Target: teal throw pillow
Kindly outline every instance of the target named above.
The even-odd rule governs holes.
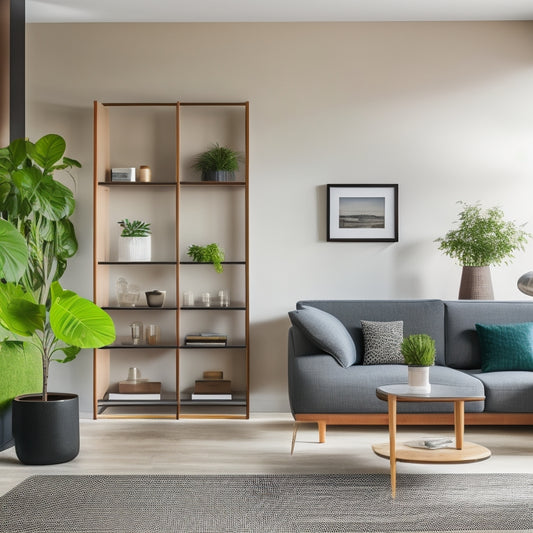
[[[533,322],[499,325],[475,324],[480,343],[482,371],[485,372],[521,370],[526,371],[533,371]]]
[[[327,353],[333,356],[341,366],[346,367],[354,365],[356,361],[356,348],[353,340],[346,328],[338,319],[329,313],[309,306],[304,306],[299,310],[289,312],[289,317],[292,324],[300,329],[309,340]]]

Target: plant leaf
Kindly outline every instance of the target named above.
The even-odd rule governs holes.
[[[56,134],[48,134],[39,139],[35,144],[29,143],[27,149],[28,153],[33,160],[46,171],[50,170],[56,162],[60,160],[65,152],[66,146],[65,140],[60,136]]]
[[[18,281],[22,276],[28,264],[28,251],[25,239],[11,223],[0,219],[0,276],[9,281]]]
[[[0,323],[4,328],[17,335],[26,337],[30,337],[34,334],[36,330],[43,330],[46,317],[46,311],[45,307],[34,302],[31,294],[25,293],[21,287],[11,283],[4,283],[0,285]]]
[[[115,330],[113,322],[108,314],[95,304],[71,291],[63,290],[57,281],[52,284],[52,299],[50,311],[50,324],[57,338],[68,344],[82,348],[96,348],[112,343],[115,339]]]
[[[76,346],[67,346],[65,347],[60,348],[56,351],[62,351],[65,355],[64,359],[53,358],[54,361],[61,363],[67,363],[75,359],[77,355],[81,350],[82,349]]]

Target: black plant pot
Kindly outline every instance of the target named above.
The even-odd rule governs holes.
[[[79,454],[79,403],[78,396],[74,394],[58,393],[49,393],[47,402],[42,401],[40,394],[29,394],[16,397],[13,401],[13,418],[12,422],[16,453],[20,461],[25,464],[41,465],[63,463],[73,459]]]
[[[213,181],[224,182],[233,181],[235,177],[235,171],[228,171],[218,170],[216,171],[204,171],[202,177],[204,181]]]

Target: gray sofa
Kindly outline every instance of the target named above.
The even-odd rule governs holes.
[[[485,401],[465,403],[465,424],[533,425],[533,370],[482,371],[482,356],[476,324],[504,325],[533,322],[533,302],[459,301],[424,300],[311,300],[297,302],[296,310],[289,313],[292,324],[288,340],[288,358],[289,396],[292,413],[296,421],[318,422],[320,442],[325,441],[325,432],[327,424],[364,424],[379,425],[387,423],[387,404],[376,397],[376,388],[381,385],[407,382],[407,367],[403,364],[362,364],[365,350],[361,321],[390,322],[403,320],[403,336],[425,332],[435,338],[436,362],[430,369],[430,383],[460,386],[465,392],[485,396]],[[398,424],[453,424],[453,403],[400,403],[398,407]],[[309,330],[302,319],[309,308],[319,309],[341,322],[351,339],[343,339],[334,326],[330,328],[327,321],[316,330]],[[340,361],[330,354],[329,341],[334,343],[339,339],[352,343],[356,351],[349,353],[348,360]]]

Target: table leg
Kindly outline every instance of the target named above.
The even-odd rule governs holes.
[[[397,397],[389,393],[388,400],[389,433],[389,444],[390,466],[391,486],[392,498],[395,498],[396,492],[396,435],[397,415],[396,417],[397,409]]]
[[[455,400],[454,403],[454,424],[456,444],[456,449],[461,450],[463,449],[464,439],[464,400]]]

